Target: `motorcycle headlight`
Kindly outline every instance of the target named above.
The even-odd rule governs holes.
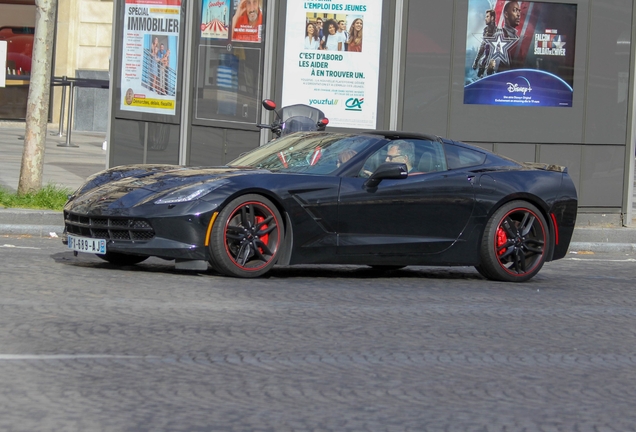
[[[206,195],[210,192],[228,183],[228,180],[221,180],[194,185],[187,187],[181,188],[172,192],[171,192],[154,202],[156,204],[173,204],[192,201]]]

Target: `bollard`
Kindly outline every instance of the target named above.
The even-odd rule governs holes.
[[[60,112],[59,127],[59,129],[57,133],[51,133],[51,135],[56,136],[62,137],[63,135],[63,122],[65,111],[65,106],[67,76],[63,76],[62,79],[62,92]]]
[[[69,105],[67,122],[67,126],[66,143],[64,144],[58,144],[58,147],[80,147],[77,145],[71,144],[71,134],[72,124],[73,108],[74,88],[74,84],[72,80],[70,83],[69,101]]]

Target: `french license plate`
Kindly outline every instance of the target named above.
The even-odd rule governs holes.
[[[67,235],[68,244],[68,248],[75,251],[81,252],[101,254],[106,254],[106,239],[96,239],[73,236],[74,235]]]

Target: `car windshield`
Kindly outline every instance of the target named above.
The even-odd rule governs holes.
[[[336,133],[314,132],[299,132],[273,141],[246,154],[232,161],[228,165],[234,167],[251,167],[269,170],[275,172],[282,171],[286,172],[320,174],[328,174],[332,173],[354,156],[383,138],[377,136]]]

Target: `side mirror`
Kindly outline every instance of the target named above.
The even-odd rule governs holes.
[[[324,118],[317,122],[316,126],[316,130],[319,131],[324,131],[326,127],[329,123],[329,119],[328,118]]]
[[[268,99],[264,99],[262,102],[262,105],[266,110],[271,111],[275,110],[276,108],[276,103],[273,101]]]
[[[381,181],[385,179],[403,179],[408,177],[408,169],[406,164],[402,163],[396,163],[388,162],[380,165],[363,184],[367,188],[376,188]]]

